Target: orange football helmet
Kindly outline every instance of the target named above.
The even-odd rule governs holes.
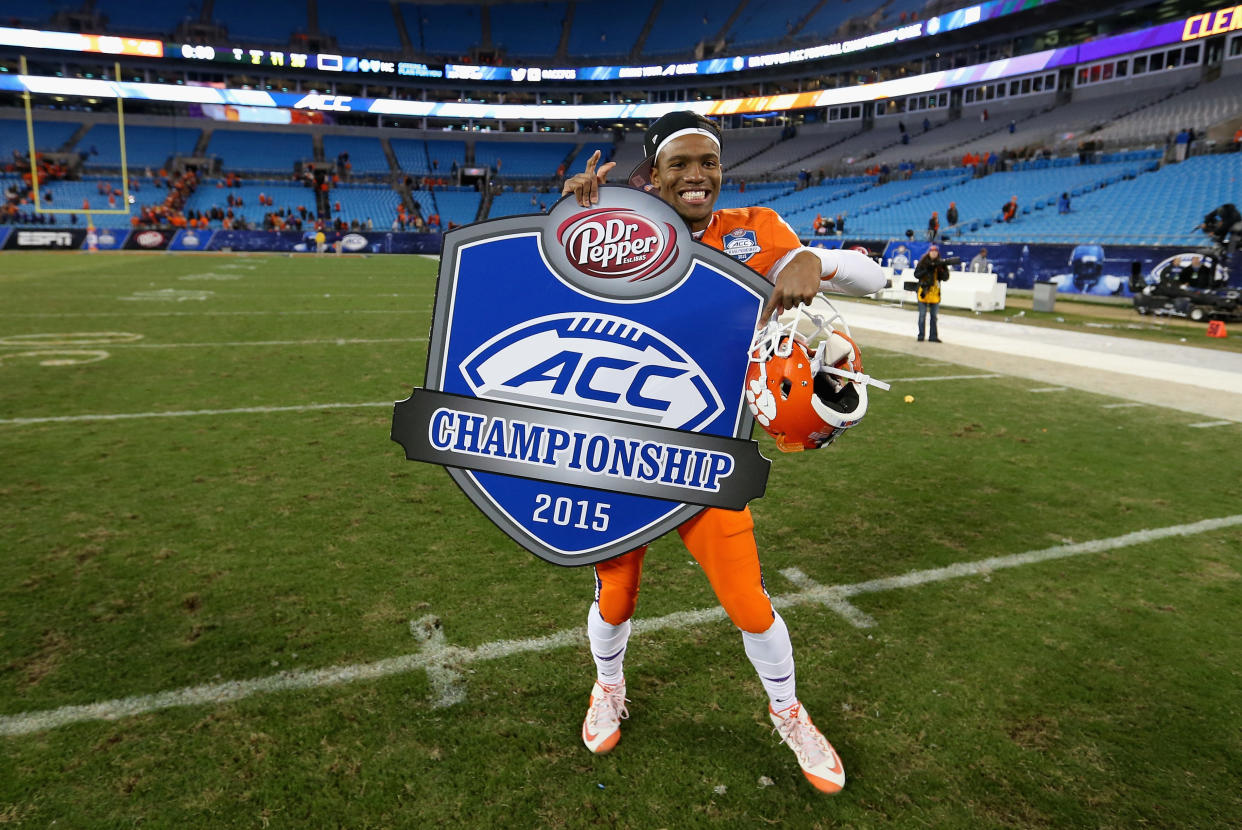
[[[889,385],[863,374],[860,352],[840,314],[822,294],[809,305],[803,305],[768,323],[756,333],[751,349],[745,396],[753,417],[775,440],[780,451],[791,452],[825,447],[867,414],[867,385],[888,389]]]

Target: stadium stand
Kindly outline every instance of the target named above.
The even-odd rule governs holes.
[[[299,207],[305,207],[312,218],[315,214],[315,192],[305,184],[291,184],[287,181],[261,180],[247,180],[232,188],[218,187],[213,179],[202,182],[187,201],[185,210],[207,212],[214,207],[226,211],[231,210],[235,218],[262,227],[263,219],[266,214],[279,209],[295,210]],[[272,199],[273,206],[261,205],[259,197],[260,193]],[[243,204],[230,206],[227,199],[231,196]],[[337,198],[336,194],[341,188],[333,190],[332,199]]]
[[[312,137],[308,132],[292,133],[215,129],[208,140],[207,155],[220,157],[225,169],[248,172],[271,172],[292,173],[295,163],[313,159]]]
[[[335,162],[340,154],[348,152],[350,168],[353,175],[384,174],[390,172],[390,165],[379,138],[364,136],[348,136],[327,134],[323,136],[324,159],[329,162]]]
[[[456,189],[451,188],[432,191],[423,190],[415,191],[410,195],[418,204],[425,219],[439,213],[442,228],[447,229],[450,222],[456,225],[465,225],[475,221],[480,207],[481,197],[479,193],[469,189]]]
[[[302,0],[212,0],[211,15],[216,22],[227,30],[231,38],[259,44],[287,44],[291,33],[308,31],[308,4]]]
[[[610,0],[584,0],[575,3],[573,22],[568,41],[568,53],[575,56],[597,58],[604,56],[627,56],[635,44],[646,23],[646,13],[635,10],[626,14],[617,14],[616,4]]]
[[[400,10],[413,46],[418,53],[425,55],[465,56],[469,54],[471,48],[482,41],[482,28],[478,8],[473,6],[448,4],[440,5],[399,3]]]
[[[466,141],[451,139],[420,139],[392,138],[390,142],[390,146],[401,170],[412,175],[429,175],[434,174],[447,176],[453,164],[464,165],[466,161]]]
[[[106,18],[108,31],[112,32],[151,35],[161,35],[172,32],[179,22],[197,20],[201,14],[198,2],[191,2],[183,5],[173,4],[135,3],[128,0],[94,0],[92,7]]]
[[[509,55],[517,55],[530,58],[554,56],[557,52],[568,12],[568,2],[530,2],[526,3],[498,3],[490,7],[492,39],[496,47]]]
[[[530,192],[506,191],[493,197],[487,218],[536,213],[540,212],[540,203],[549,208],[559,197],[559,192],[554,194],[543,194]]]
[[[390,3],[379,0],[352,0],[348,3],[335,3],[329,2],[316,4],[319,32],[334,36],[341,50],[353,50],[360,53],[375,52],[401,52],[402,44]]]
[[[854,8],[847,4],[829,2],[820,4],[797,34],[806,37],[813,37],[826,40],[833,39],[844,22],[852,16],[864,14],[866,10],[862,8]],[[790,25],[795,22],[789,21]]]
[[[474,144],[474,161],[476,165],[489,167],[507,177],[526,178],[544,178],[553,176],[557,169],[576,148],[576,144],[559,142],[553,143],[542,142],[530,143],[490,141],[480,140]]]
[[[397,214],[397,208],[401,201],[400,195],[385,185],[376,185],[356,184],[339,186],[332,189],[330,199],[334,206],[333,216],[349,221],[356,220],[361,223],[371,222],[376,230],[388,230]],[[339,212],[334,209],[337,202],[342,206]]]
[[[995,227],[976,236],[981,239],[1005,238],[1047,242],[1085,242],[1196,246],[1204,244],[1205,238],[1196,228],[1208,210],[1225,202],[1237,201],[1242,190],[1242,157],[1233,153],[1198,157],[1113,183],[1104,188],[1082,189],[1072,198],[1070,214],[1059,214],[1054,202],[1021,217],[1010,229]],[[1107,165],[1088,165],[1084,172],[1093,168],[1098,172]],[[1131,161],[1120,166],[1135,166]]]
[[[193,154],[202,131],[196,128],[167,127],[134,125],[126,128],[125,132],[127,164],[131,167],[162,167],[171,156]],[[119,168],[121,163],[119,130],[115,124],[96,124],[90,128],[76,144],[75,150],[84,155],[84,163],[87,168]]]
[[[816,165],[809,162],[809,158],[829,149],[847,137],[861,130],[861,122],[838,122],[829,126],[813,125],[803,125],[793,137],[780,141],[761,153],[750,158],[736,152],[730,135],[724,162],[727,174],[732,177],[751,177],[781,172],[786,177],[791,177],[800,168],[816,169]],[[780,136],[779,128],[767,131],[768,137]]]
[[[61,122],[41,121],[34,124],[35,142],[36,150],[42,152],[53,152],[61,150],[80,128],[81,124]],[[0,150],[4,161],[11,159],[13,151],[27,153],[29,142],[25,120],[11,119],[0,119]]]
[[[696,44],[711,40],[720,30],[731,7],[726,4],[711,4],[700,2],[683,3],[673,2],[662,3],[643,44],[643,55],[650,56],[684,53]]]
[[[1151,104],[1125,118],[1105,126],[1091,134],[1093,139],[1110,142],[1124,142],[1161,141],[1187,127],[1202,133],[1208,127],[1242,111],[1242,86],[1234,79],[1222,79],[1185,91]]]
[[[20,26],[42,22],[45,18],[46,4],[34,4],[18,0],[0,0],[0,22],[6,26]]]

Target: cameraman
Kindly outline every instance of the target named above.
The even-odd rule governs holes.
[[[1219,245],[1226,246],[1227,255],[1232,256],[1238,246],[1239,237],[1242,233],[1242,215],[1233,203],[1225,203],[1215,209],[1205,216],[1201,229],[1213,236]]]
[[[940,300],[940,283],[949,278],[949,263],[940,258],[938,246],[932,245],[927,252],[918,262],[915,269],[915,278],[918,283],[918,341],[924,341],[926,317],[930,311],[930,342],[938,343],[942,342],[938,337],[937,325],[938,307]]]

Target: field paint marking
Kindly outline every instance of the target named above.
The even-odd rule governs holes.
[[[1208,428],[1233,424],[1238,422],[1226,420],[1219,420],[1217,421],[1213,421],[1194,423],[1187,425],[1192,428]]]
[[[888,382],[893,383],[902,383],[932,381],[946,381],[980,379],[991,379],[1004,377],[1004,375],[998,374],[963,374],[961,375],[931,376],[919,377],[910,377],[889,379]]]
[[[127,332],[73,332],[71,333],[44,333],[13,335],[0,337],[0,347],[18,347],[25,348],[36,347],[103,346],[137,342],[143,338],[142,334]]]
[[[274,311],[211,311],[185,312],[144,312],[122,311],[80,312],[50,313],[28,312],[0,313],[0,318],[8,317],[23,318],[59,318],[82,317],[121,316],[128,318],[137,317],[228,316],[285,316],[331,314],[401,314],[424,313],[421,309],[356,310],[351,308],[338,310],[296,310]]]
[[[386,677],[452,661],[454,667],[526,653],[541,652],[586,643],[585,627],[577,627],[534,638],[496,641],[473,648],[446,646],[372,662],[305,671],[288,671],[249,680],[214,683],[137,696],[0,717],[0,737],[37,733],[73,723],[92,721],[111,721],[168,708],[230,702],[263,693],[315,688]],[[772,598],[778,609],[794,605],[822,604],[838,598],[911,587],[1035,563],[1122,548],[1177,536],[1189,536],[1242,525],[1242,513],[1193,523],[1138,531],[1115,537],[966,562],[859,583],[816,588]],[[634,630],[641,634],[669,628],[679,629],[727,618],[723,609],[718,607],[675,613],[660,617],[634,620]]]
[[[1101,408],[1106,409],[1117,409],[1124,408],[1143,407],[1148,405],[1141,402],[1126,402],[1124,403],[1118,403],[1102,405]]]
[[[393,343],[426,342],[426,338],[410,338],[376,338],[372,339],[354,338],[330,338],[299,340],[243,341],[191,343],[138,343],[121,345],[130,348],[161,349],[186,348],[238,347],[300,346],[305,345],[352,345]]]
[[[808,593],[813,592],[819,597],[818,601],[826,607],[842,616],[852,625],[857,628],[871,628],[877,624],[874,619],[847,601],[841,592],[828,589],[806,576],[800,569],[792,567],[779,572],[796,586]]]
[[[0,353],[0,364],[7,360],[14,360],[20,358],[45,358],[39,361],[39,366],[54,367],[77,365],[96,362],[106,359],[110,356],[107,351],[99,350],[61,350],[43,350],[24,352],[16,352]]]
[[[1067,387],[1044,387],[1040,388],[1032,388],[1027,390],[1028,392],[1035,393],[1046,393],[1067,391]]]
[[[448,648],[440,619],[434,615],[427,615],[419,619],[410,621],[410,630],[412,635],[423,643],[422,653],[428,660],[426,670],[429,682],[432,688],[432,699],[431,704],[433,708],[444,708],[466,701],[466,690],[461,674],[453,666],[453,649]]]
[[[125,420],[132,419],[185,417],[211,415],[289,412],[352,408],[381,407],[392,407],[394,402],[367,402],[363,403],[335,403],[280,406],[262,406],[227,409],[111,414],[98,414],[0,419],[0,424],[22,425],[48,423]]]

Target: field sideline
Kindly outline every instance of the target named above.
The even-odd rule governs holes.
[[[387,435],[392,403],[421,383],[436,266],[423,258],[152,257],[5,254],[0,260],[0,439],[5,465],[0,490],[0,743],[0,822],[18,826],[449,827],[1233,827],[1242,824],[1242,649],[1237,591],[1242,580],[1242,425],[1180,411],[900,351],[861,336],[869,373],[898,382],[873,398],[868,420],[824,453],[781,455],[759,438],[774,466],[767,496],[753,506],[768,586],[794,634],[801,697],[843,757],[850,783],[836,799],[817,795],[766,726],[762,692],[733,630],[674,534],[653,544],[628,663],[632,715],[612,756],[593,758],[577,736],[593,672],[581,629],[591,594],[590,570],[555,568],[525,553],[488,523],[440,470],[406,461]]]

